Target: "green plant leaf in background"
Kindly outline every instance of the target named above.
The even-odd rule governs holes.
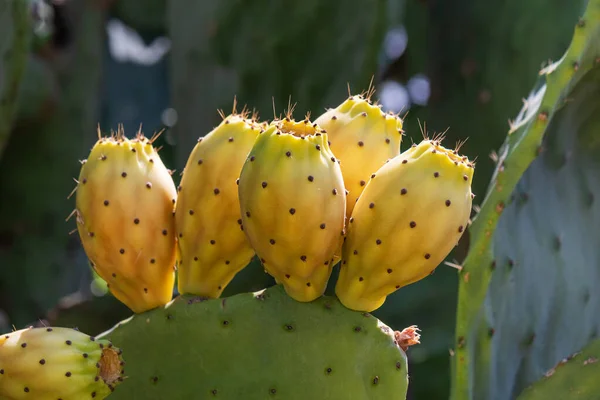
[[[173,132],[178,148],[178,165],[183,165],[196,140],[210,131],[219,119],[217,108],[230,109],[235,95],[239,103],[256,109],[264,119],[273,118],[273,100],[278,113],[282,113],[290,98],[298,104],[296,113],[302,117],[310,109],[315,117],[327,107],[335,106],[345,98],[347,82],[358,91],[366,89],[372,76],[377,73],[377,59],[387,27],[394,17],[386,13],[390,0],[274,2],[263,0],[229,0],[217,2],[191,2],[175,0],[168,3],[168,17],[169,33],[173,44],[171,56],[171,78],[173,106],[179,117]]]
[[[7,151],[0,160],[0,271],[0,307],[8,313],[12,325],[20,327],[44,317],[63,296],[81,290],[89,290],[90,274],[76,235],[69,235],[70,226],[64,222],[74,205],[66,198],[74,186],[73,177],[77,176],[80,165],[77,161],[93,139],[97,122],[102,44],[103,39],[104,12],[91,0],[77,2],[73,10],[79,16],[76,28],[76,40],[69,58],[68,68],[63,68],[59,61],[51,67],[58,69],[57,78],[61,99],[53,113],[42,120],[16,124]]]
[[[0,157],[2,156],[4,149],[8,143],[12,128],[12,124],[18,99],[20,84],[24,74],[28,51],[32,35],[30,28],[30,19],[28,13],[29,9],[27,0],[1,0],[0,5],[0,24],[1,28],[0,39]]]

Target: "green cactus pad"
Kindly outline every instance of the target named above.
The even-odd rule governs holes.
[[[583,347],[600,332],[600,295],[593,285],[600,280],[600,253],[597,240],[600,226],[600,129],[598,93],[600,86],[600,0],[589,0],[587,11],[576,26],[571,45],[563,58],[542,71],[539,84],[532,91],[498,155],[497,167],[486,199],[470,230],[471,248],[461,272],[454,363],[453,399],[512,399],[558,362]],[[554,398],[571,398],[567,392]]]
[[[288,296],[279,284],[259,292],[239,294],[228,298],[204,300],[198,297],[178,297],[165,307],[134,316],[99,337],[108,338],[126,353],[125,381],[111,396],[111,400],[142,398],[146,399],[187,398],[210,399],[317,399],[321,400],[406,399],[408,381],[406,355],[397,344],[394,332],[371,315],[348,310],[332,297],[324,297],[309,303],[299,303]]]
[[[575,400],[595,400],[599,398],[600,388],[600,382],[597,380],[600,375],[600,340],[595,340],[580,352],[578,352],[569,357],[562,360],[554,367],[545,373],[544,377],[530,387],[523,391],[517,400],[544,400],[556,398]]]

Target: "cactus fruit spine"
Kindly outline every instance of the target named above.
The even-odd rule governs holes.
[[[147,139],[139,132],[134,139],[127,139],[120,130],[116,135],[99,139],[92,149],[87,160],[82,166],[76,190],[76,205],[77,227],[85,250],[95,270],[108,284],[111,292],[134,312],[143,312],[171,301],[173,291],[176,250],[174,211],[176,200],[176,189],[170,174],[152,145],[152,140]]]
[[[107,340],[99,340],[72,329],[56,327],[52,328],[28,328],[0,336],[0,398],[10,400],[28,399],[45,400],[74,400],[91,398],[102,399],[108,396],[122,380],[122,361],[120,349],[116,348]]]
[[[405,400],[408,386],[408,368],[405,347],[419,342],[419,336],[412,327],[396,333],[372,315],[347,310],[334,296],[324,296],[310,303],[296,301],[289,297],[280,284],[255,293],[244,293],[221,299],[205,299],[186,295],[179,297],[164,307],[153,310],[143,315],[136,315],[98,337],[110,339],[114,345],[122,348],[126,357],[126,379],[111,396],[111,400],[142,398],[147,400],[170,399],[193,399],[249,400],[270,399],[303,400],[308,399],[331,400]],[[152,349],[152,356],[157,362],[148,362],[148,349]]]
[[[178,284],[179,292],[217,298],[236,273],[248,264],[255,253],[241,228],[241,218],[237,182],[243,165],[260,130],[244,113],[229,115],[212,131],[198,142],[189,156],[180,184],[176,212],[176,228],[178,235],[179,256],[178,269]]]
[[[273,121],[264,132],[259,135],[244,165],[240,176],[239,191],[243,228],[251,244],[260,258],[266,271],[282,284],[289,295],[300,302],[312,301],[323,294],[332,270],[332,258],[342,243],[345,227],[346,192],[339,163],[328,146],[327,136],[318,125],[312,124],[307,120],[296,122],[289,117],[285,119]]]
[[[457,243],[468,223],[472,202],[471,186],[474,168],[467,158],[441,146],[439,139],[427,140],[409,149],[387,163],[372,175],[354,209],[348,225],[348,232],[343,247],[340,273],[336,286],[336,293],[342,303],[349,308],[362,311],[373,311],[381,306],[389,294],[402,287],[422,279],[434,271]]]
[[[371,174],[380,168],[386,161],[395,157],[399,154],[403,131],[403,121],[397,116],[385,113],[378,106],[371,104],[369,99],[371,92],[365,97],[359,95],[351,96],[336,108],[329,110],[314,121],[321,127],[326,130],[331,150],[341,162],[341,168],[345,185],[348,191],[346,212],[349,219],[357,200],[362,192]]]

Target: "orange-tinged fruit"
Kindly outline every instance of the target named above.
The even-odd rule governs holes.
[[[151,142],[140,133],[133,139],[127,139],[121,130],[118,134],[98,139],[81,170],[76,191],[76,207],[77,227],[85,251],[95,271],[107,282],[110,292],[133,311],[139,313],[164,305],[172,299],[175,274],[176,245],[174,211],[177,195],[170,171],[166,168]]]

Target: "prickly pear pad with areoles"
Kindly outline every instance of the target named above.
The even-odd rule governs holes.
[[[517,400],[545,400],[557,398],[557,399],[580,400],[598,400],[600,391],[600,383],[598,379],[600,375],[600,339],[595,339],[583,349],[563,359],[552,368],[544,373],[544,377],[526,389],[518,396]]]
[[[115,347],[108,340],[99,340],[73,329],[58,327],[46,328],[29,328],[1,335],[0,340],[0,398],[10,400],[28,399],[43,400],[56,400],[105,399],[122,380],[122,363],[121,350]]]
[[[372,104],[369,99],[372,92],[365,97],[361,95],[351,96],[336,108],[327,111],[314,121],[327,132],[330,147],[336,158],[341,161],[341,167],[345,186],[348,191],[346,213],[349,218],[357,200],[362,192],[372,173],[379,169],[386,161],[393,158],[399,154],[403,131],[403,121],[397,116],[383,112],[379,106]]]
[[[575,26],[571,45],[563,57],[540,72],[540,78],[511,127],[505,142],[498,152],[496,169],[485,200],[470,229],[470,250],[460,273],[455,347],[453,351],[453,383],[452,398],[456,400],[485,398],[495,400],[514,399],[524,389],[540,379],[561,360],[580,350],[600,334],[600,244],[600,103],[598,95],[600,88],[600,0],[590,0],[580,22]],[[550,398],[573,399],[566,385],[563,390],[554,392]],[[600,393],[599,384],[594,398]]]
[[[179,255],[178,268],[178,284],[179,292],[217,298],[237,273],[251,261],[254,255],[254,251],[241,228],[241,217],[237,183],[243,165],[261,129],[243,113],[229,115],[211,132],[199,140],[188,158],[178,191],[178,200],[176,210],[176,228],[178,236]]]
[[[120,130],[116,135],[99,139],[92,149],[87,160],[82,166],[76,190],[76,208],[77,226],[84,249],[96,272],[108,283],[110,292],[134,312],[141,312],[165,304],[172,299],[176,250],[174,211],[177,195],[175,186],[170,174],[149,140],[140,133],[129,141]]]
[[[109,339],[127,353],[126,379],[111,396],[111,400],[140,398],[151,400],[176,398],[181,399],[261,400],[268,399],[303,400],[309,399],[330,400],[405,400],[408,382],[406,354],[398,345],[399,332],[394,332],[371,315],[347,310],[335,297],[322,297],[311,303],[298,302],[289,297],[279,284],[263,291],[236,295],[228,298],[207,300],[188,296],[179,297],[163,308],[136,315],[99,336]]]
[[[332,259],[342,244],[345,226],[346,195],[340,165],[327,145],[327,135],[316,125],[311,124],[308,120],[298,122],[288,119],[273,122],[257,139],[242,169],[239,184],[239,194],[244,230],[267,272],[283,285],[290,296],[299,301],[312,301],[323,294],[332,270]]]
[[[445,149],[437,139],[427,139],[409,149],[387,163],[372,175],[356,205],[349,221],[347,236],[343,246],[339,278],[336,284],[336,293],[343,304],[352,309],[362,311],[373,311],[382,305],[387,295],[402,287],[426,277],[436,268],[456,245],[464,232],[469,219],[472,201],[471,185],[474,169],[466,157],[459,156],[456,151]]]

